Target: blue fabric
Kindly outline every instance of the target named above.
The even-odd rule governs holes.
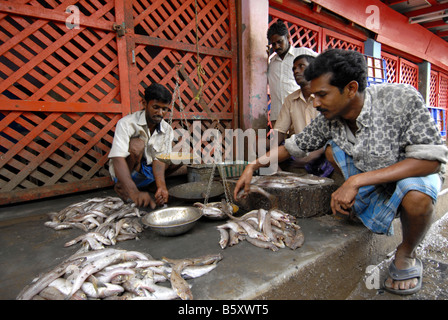
[[[441,188],[441,181],[438,174],[433,174],[423,177],[413,177],[404,179],[391,184],[366,186],[360,188],[353,207],[354,212],[369,229],[376,233],[392,235],[393,231],[392,222],[397,215],[398,209],[406,193],[412,190],[419,191],[428,195],[436,202],[438,194]],[[352,157],[348,155],[331,140],[326,144],[331,146],[333,151],[333,156],[343,174],[345,179],[351,176],[363,172],[355,167]]]
[[[151,165],[147,165],[145,160],[143,160],[141,164],[141,172],[133,171],[131,175],[131,177],[138,188],[144,187],[149,185],[153,182],[155,181],[154,175],[153,174],[153,170]],[[116,183],[118,178],[114,178],[114,182]]]

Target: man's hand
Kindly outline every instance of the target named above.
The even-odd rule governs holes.
[[[234,200],[238,200],[237,196],[239,191],[244,188],[244,193],[242,197],[245,198],[249,192],[251,182],[254,170],[253,165],[250,164],[246,166],[246,167],[236,184],[234,191]]]
[[[358,194],[359,188],[353,183],[354,179],[350,179],[353,177],[351,177],[343,183],[342,186],[337,189],[331,196],[331,208],[334,215],[337,212],[347,215],[351,214],[349,210],[354,204],[356,195]]]
[[[141,191],[138,191],[138,192],[130,194],[130,197],[137,207],[146,207],[150,206],[153,210],[156,206],[156,203],[151,197],[149,193]]]
[[[163,205],[168,202],[169,194],[167,189],[162,187],[163,188],[158,188],[155,194],[155,196],[156,204],[160,206]]]

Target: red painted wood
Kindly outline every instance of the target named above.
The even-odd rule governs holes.
[[[186,78],[179,82],[183,108],[176,101],[173,114],[173,128],[190,128],[195,120],[201,132],[215,125],[220,131],[237,126],[237,101],[238,91],[236,13],[235,0],[198,0],[198,31],[199,61],[204,69],[202,98],[199,102],[194,99],[200,84],[196,67],[197,59],[196,26],[194,0],[151,1],[128,1],[66,0],[61,3],[56,1],[0,0],[0,53],[2,60],[0,67],[0,199],[0,205],[112,185],[107,170],[108,154],[112,141],[115,124],[122,116],[142,108],[140,101],[145,87],[154,81],[164,84],[171,90],[175,88],[177,74],[176,63],[182,63]],[[79,29],[68,29],[64,23],[68,15],[65,10],[71,4],[82,8]],[[124,25],[125,33],[120,37],[113,29],[113,24]],[[208,142],[199,141],[199,147],[204,148]]]

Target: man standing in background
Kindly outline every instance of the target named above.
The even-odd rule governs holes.
[[[284,22],[279,20],[270,26],[267,33],[267,37],[274,53],[269,59],[268,72],[267,71],[269,88],[271,99],[271,105],[270,118],[273,128],[277,119],[284,101],[287,96],[300,88],[297,84],[293,74],[291,71],[293,67],[293,62],[296,57],[302,54],[307,54],[313,56],[317,56],[317,53],[308,48],[294,48],[291,44],[291,37],[288,29]]]

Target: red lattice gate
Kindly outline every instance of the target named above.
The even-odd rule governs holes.
[[[364,42],[346,36],[325,28],[312,24],[288,14],[270,7],[269,11],[270,17],[269,26],[279,19],[284,21],[287,25],[291,36],[292,45],[295,47],[306,47],[311,49],[318,53],[320,53],[328,49],[333,48],[348,50],[352,50],[364,53]]]
[[[438,98],[438,105],[436,105],[440,108],[448,109],[448,74],[443,73],[439,73],[439,79]]]
[[[173,118],[173,125],[179,128],[181,117],[190,123],[194,120],[200,121],[203,130],[211,126],[212,120],[219,119],[215,126],[221,129],[235,127],[235,106],[237,99],[236,52],[236,26],[234,0],[173,0],[167,1],[129,0],[12,0],[0,2],[0,205],[102,187],[111,185],[107,167],[107,157],[112,141],[115,124],[124,115],[140,109],[139,101],[145,87],[152,81],[162,83],[173,91],[176,83],[176,64],[183,65],[180,83],[182,104],[176,103]],[[194,98],[201,82],[197,74],[196,61],[202,65],[203,96],[199,104]]]
[[[402,83],[409,84],[413,86],[418,90],[418,66],[400,57],[384,52],[381,53],[383,59],[386,61],[387,73],[387,83]]]

